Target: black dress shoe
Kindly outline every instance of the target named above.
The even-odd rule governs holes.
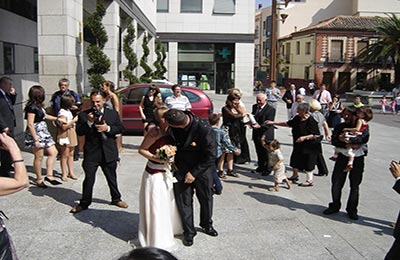
[[[53,185],[58,185],[62,184],[62,183],[54,179],[52,180],[47,177],[45,177],[45,181],[47,181],[51,183]]]
[[[70,213],[74,213],[72,214],[78,213],[84,210],[88,209],[88,207],[84,207],[80,205],[78,205],[74,207],[70,210]]]
[[[328,173],[317,173],[319,174],[314,174],[314,176],[328,176]]]
[[[186,237],[186,235],[183,240],[183,244],[188,247],[189,247],[193,245],[193,237],[188,237],[190,236]]]
[[[218,233],[212,226],[208,228],[203,228],[204,233],[208,234],[208,235],[216,237],[217,235],[218,237]]]
[[[323,213],[323,214],[328,215],[333,214],[339,212],[339,210],[334,209],[330,208],[328,208],[324,210]]]
[[[353,220],[358,220],[359,218],[358,214],[354,212],[349,212],[347,213],[349,218]]]

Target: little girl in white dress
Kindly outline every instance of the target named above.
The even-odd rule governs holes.
[[[285,174],[285,167],[283,161],[283,156],[279,148],[280,148],[280,142],[275,139],[267,143],[263,142],[264,146],[267,150],[269,154],[268,166],[272,166],[274,174],[274,187],[273,187],[268,190],[273,191],[279,191],[280,186],[279,186],[282,181],[286,183],[288,189],[292,188],[291,187],[290,183]]]

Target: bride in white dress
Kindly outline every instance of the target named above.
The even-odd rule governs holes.
[[[174,250],[176,245],[174,235],[182,234],[183,231],[180,216],[175,201],[173,190],[173,178],[168,161],[160,160],[156,155],[156,150],[164,145],[172,144],[166,131],[168,126],[162,116],[167,110],[164,106],[155,110],[155,119],[159,122],[159,126],[151,130],[145,137],[139,149],[139,153],[148,160],[142,179],[140,191],[140,209],[138,238],[142,247],[155,247],[167,250]]]

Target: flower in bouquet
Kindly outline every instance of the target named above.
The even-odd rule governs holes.
[[[160,160],[164,160],[168,162],[172,169],[172,171],[176,171],[177,169],[173,161],[177,150],[176,146],[170,145],[163,145],[163,146],[157,149],[156,151],[156,155]]]

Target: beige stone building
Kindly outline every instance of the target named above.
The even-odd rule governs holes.
[[[318,85],[325,83],[330,90],[335,93],[342,93],[357,88],[361,89],[375,86],[374,83],[381,88],[391,89],[390,85],[393,80],[393,70],[391,66],[385,68],[378,64],[374,63],[368,64],[360,63],[357,57],[360,51],[371,43],[376,39],[374,28],[377,24],[377,19],[373,17],[347,16],[336,16],[293,33],[289,36],[281,38],[279,42],[280,48],[280,52],[284,61],[281,65],[281,71],[284,67],[283,84],[287,85],[294,81],[298,85],[307,86],[309,80],[314,79]]]

